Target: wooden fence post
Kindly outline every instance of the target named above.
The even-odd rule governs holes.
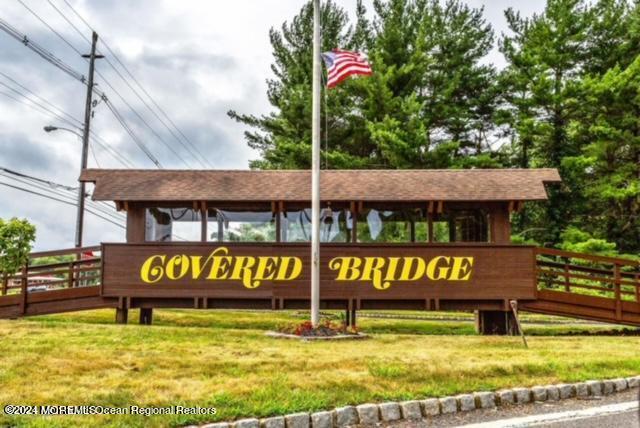
[[[9,283],[8,275],[5,273],[2,278],[2,295],[7,295],[8,293],[8,281]]]
[[[22,296],[20,306],[20,311],[23,316],[26,312],[28,301],[28,260],[22,268],[21,277],[21,290]]]
[[[615,284],[614,282],[615,292],[615,320],[622,320],[622,312],[621,289],[621,277],[620,266],[617,262],[614,265],[614,276]]]
[[[68,287],[73,289],[75,280],[74,265],[72,260],[69,264],[68,273]]]

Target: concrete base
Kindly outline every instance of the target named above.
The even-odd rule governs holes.
[[[475,315],[476,333],[483,335],[518,335],[519,333],[515,318],[512,312],[504,311],[476,311]]]
[[[127,324],[128,320],[128,309],[126,308],[117,308],[116,310],[116,314],[115,319],[117,324]]]
[[[153,314],[153,308],[140,308],[140,312],[139,323],[142,325],[150,325],[152,324]]]

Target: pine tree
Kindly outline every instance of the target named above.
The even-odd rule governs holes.
[[[364,7],[359,2],[355,25],[350,25],[346,13],[331,1],[323,5],[323,49],[342,48],[368,51],[374,74],[371,78],[351,79],[326,92],[322,123],[328,149],[323,153],[329,168],[437,168],[496,165],[497,161],[489,155],[488,139],[494,130],[492,118],[497,102],[494,68],[479,63],[492,47],[494,33],[483,18],[481,9],[472,9],[458,1],[452,0],[443,5],[434,0],[376,0],[374,4],[375,19],[369,23]],[[269,81],[269,100],[276,110],[272,115],[258,117],[230,112],[231,117],[255,129],[246,133],[247,143],[261,153],[262,159],[251,163],[253,168],[308,168],[310,164],[311,28],[312,9],[309,2],[292,21],[271,33],[275,61],[273,68],[276,78]]]
[[[583,183],[585,195],[589,202],[588,213],[582,226],[597,236],[602,236],[616,243],[620,251],[635,252],[640,251],[640,121],[640,55],[625,69],[616,66],[601,77],[589,77],[584,80],[581,87],[583,99],[580,117],[573,122],[571,129],[572,138],[583,143],[583,150],[581,155],[565,159],[565,163],[575,175],[577,180]]]
[[[581,148],[567,137],[568,126],[575,109],[574,100],[586,53],[586,30],[589,23],[589,12],[581,0],[548,0],[544,13],[525,19],[512,9],[508,9],[505,13],[512,35],[503,37],[500,47],[509,64],[503,73],[502,81],[508,83],[507,96],[511,109],[508,113],[515,136],[514,142],[518,151],[516,164],[523,167],[551,167],[559,169],[566,183],[563,187],[551,189],[549,202],[544,205],[543,212],[537,205],[527,209],[524,216],[531,220],[518,222],[521,228],[531,228],[541,231],[534,237],[541,242],[556,242],[582,202],[578,184],[567,179],[562,162],[565,157],[577,155]]]

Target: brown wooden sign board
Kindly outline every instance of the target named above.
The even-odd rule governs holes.
[[[423,299],[476,300],[535,299],[534,248],[529,246],[474,244],[423,245],[323,244],[321,248],[321,300],[359,299],[368,300],[418,300]],[[308,299],[310,295],[310,249],[308,244],[174,243],[149,243],[145,244],[103,244],[103,263],[102,296],[115,297],[179,298],[200,297],[227,299]]]

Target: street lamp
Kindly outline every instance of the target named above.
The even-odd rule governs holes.
[[[82,135],[78,132],[74,130],[67,128],[48,125],[43,127],[43,130],[48,133],[59,130],[62,130],[70,132],[79,137],[82,138]]]
[[[76,220],[75,243],[75,247],[78,248],[82,247],[82,240],[84,217],[85,195],[85,181],[80,181],[77,200],[77,216]],[[54,131],[61,130],[69,132],[83,139],[83,135],[73,129],[48,125],[43,128],[45,132],[50,133]],[[85,165],[86,165],[82,159],[80,174],[84,169]]]

